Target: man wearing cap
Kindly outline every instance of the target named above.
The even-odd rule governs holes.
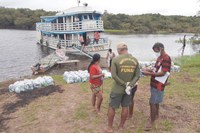
[[[159,43],[155,43],[152,48],[155,53],[157,57],[157,60],[154,69],[152,70],[148,68],[143,68],[142,71],[144,75],[148,75],[151,76],[150,89],[151,87],[151,96],[149,101],[150,105],[150,117],[147,122],[145,129],[147,131],[151,130],[152,126],[154,123],[157,118],[158,120],[159,114],[159,102],[160,104],[163,100],[164,90],[169,74],[171,66],[171,60],[168,54],[165,52],[163,44],[158,42]],[[159,77],[163,76],[167,77],[165,81],[161,81],[160,82]]]
[[[115,114],[115,110],[122,106],[121,115],[121,120],[119,126],[118,126],[121,131],[124,127],[125,122],[127,118],[128,112],[128,108],[132,101],[130,93],[131,90],[126,88],[132,88],[138,80],[139,78],[140,73],[139,64],[136,58],[135,58],[130,54],[128,53],[128,49],[126,44],[124,43],[119,43],[117,46],[117,50],[119,55],[113,59],[111,67],[111,72],[113,80],[114,80],[113,83],[112,89],[110,95],[110,99],[108,113],[108,126],[106,130],[108,132],[113,132],[113,122]]]

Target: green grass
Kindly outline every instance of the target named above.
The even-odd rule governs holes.
[[[171,121],[167,120],[161,122],[164,132],[165,131],[171,131],[173,127],[173,123]]]
[[[200,54],[196,54],[198,55],[191,56],[187,56],[180,58],[176,60],[181,67],[181,72],[172,74],[170,77],[169,82],[170,80],[171,84],[166,91],[169,95],[177,95],[177,94],[181,96],[180,98],[194,102],[200,102],[200,70]]]
[[[65,85],[66,86],[67,85],[65,81],[64,80],[62,75],[52,75],[53,80],[54,78],[55,84],[61,85]]]
[[[41,106],[36,104],[32,104],[30,105],[29,105],[25,108],[22,110],[24,118],[23,121],[22,125],[19,127],[23,127],[31,125],[35,122],[34,121],[38,120],[38,115],[37,117],[38,111],[38,110]]]
[[[165,116],[160,118],[154,129],[153,127],[152,133],[172,132],[177,131],[179,127],[182,127],[189,132],[195,132],[200,133],[200,129],[197,124],[197,120],[199,112],[197,111],[200,101],[200,70],[199,72],[200,64],[200,54],[192,56],[187,56],[177,59],[175,63],[181,65],[181,71],[178,73],[172,73],[169,79],[170,85],[166,86],[165,90],[164,105],[161,109],[161,116]],[[101,109],[103,113],[98,116],[92,112],[92,108],[90,99],[92,94],[89,83],[87,82],[70,85],[65,82],[62,75],[52,75],[53,78],[56,84],[64,88],[68,86],[75,87],[80,97],[80,101],[76,103],[76,107],[71,109],[73,110],[71,115],[64,119],[63,115],[63,111],[59,111],[60,106],[66,106],[65,101],[62,100],[64,93],[69,94],[71,90],[66,90],[60,94],[60,93],[44,97],[40,97],[31,103],[22,108],[17,116],[22,118],[22,122],[19,127],[27,128],[35,125],[40,119],[39,115],[41,111],[46,112],[50,112],[54,108],[58,108],[57,113],[52,116],[56,119],[62,117],[64,121],[69,123],[73,125],[72,132],[86,132],[91,133],[96,131],[100,131],[102,126],[106,126],[107,119],[107,115],[106,115],[108,107],[109,97],[112,85],[112,79],[108,79],[104,80],[103,89],[103,101]],[[150,77],[144,77],[140,79],[139,84],[138,90],[136,93],[136,107],[134,110],[134,116],[132,120],[128,120],[126,124],[127,128],[125,129],[125,133],[132,133],[130,132],[142,133],[145,126],[146,121],[149,115],[149,107],[148,103],[149,95],[149,87]],[[121,109],[116,110],[116,114],[114,122],[114,127],[116,127],[120,120]],[[3,87],[10,83],[6,83],[2,85]],[[178,119],[181,123],[176,123]],[[134,128],[130,127],[130,126],[134,125]]]
[[[82,82],[84,83],[79,83],[79,85],[82,90],[82,92],[87,93],[89,90],[90,92],[90,87],[88,83],[89,82]]]
[[[200,133],[200,128],[199,128],[195,131],[198,133]]]
[[[88,113],[87,107],[88,105],[84,103],[80,103],[79,106],[74,113],[74,118],[78,120],[83,120],[87,118],[88,118],[89,114]]]
[[[178,65],[182,65],[180,66],[184,69],[186,69],[190,67],[199,67],[200,65],[200,54],[197,54],[193,56],[186,56],[176,59],[175,63],[180,64]]]
[[[92,121],[92,123],[96,124],[94,125],[100,124],[103,122],[101,121],[103,120],[99,119],[98,115],[97,117],[94,117]]]

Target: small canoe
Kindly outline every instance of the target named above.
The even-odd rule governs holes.
[[[35,65],[31,66],[31,70],[33,71],[33,74],[37,74],[46,72],[48,70],[54,66],[54,64],[55,66],[58,60],[59,62],[60,58],[61,57],[57,56],[57,55],[54,51],[53,53],[43,58],[39,61],[40,62]]]

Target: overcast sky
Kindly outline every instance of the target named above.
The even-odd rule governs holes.
[[[119,13],[123,13],[133,15],[137,14],[152,13],[159,13],[163,15],[177,15],[192,16],[196,15],[197,11],[200,10],[200,2],[197,1],[199,0],[81,0],[81,3],[87,2],[89,6],[91,6],[96,10],[102,12],[106,10],[110,13],[115,13],[113,14]],[[43,9],[49,11],[61,11],[71,7],[73,7],[77,5],[77,0],[0,0],[0,6],[2,6],[12,8],[22,8],[39,9]]]

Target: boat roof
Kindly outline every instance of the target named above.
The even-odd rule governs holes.
[[[99,12],[95,10],[92,9],[92,7],[84,6],[80,6],[76,7],[73,7],[63,11],[59,12],[54,16],[42,16],[39,18],[52,18],[57,17],[55,18],[66,16],[71,16],[79,14],[88,14],[92,13],[101,15],[101,12]]]

